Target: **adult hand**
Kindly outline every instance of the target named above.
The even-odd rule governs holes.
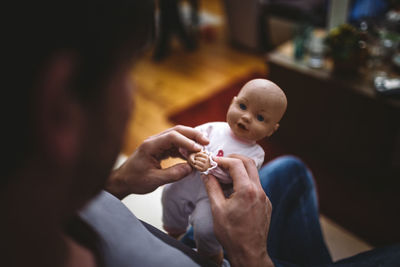
[[[258,171],[253,160],[239,155],[232,155],[228,158],[220,157],[216,157],[215,160],[220,167],[228,171],[233,180],[233,186],[234,192],[229,198],[225,198],[220,186],[216,179],[213,175],[203,176],[203,180],[205,184],[209,197],[214,220],[214,230],[215,234],[227,253],[232,266],[274,266],[267,253],[267,238],[272,210],[272,206],[268,198],[262,188],[259,180]]]
[[[192,167],[187,163],[180,163],[168,168],[162,169],[160,164],[162,160],[171,157],[181,157],[179,151],[180,147],[190,152],[198,152],[202,149],[202,145],[208,144],[209,140],[200,132],[190,127],[182,126],[176,126],[157,135],[150,137],[143,142],[121,167],[112,173],[106,187],[108,191],[121,199],[126,196],[132,193],[142,194],[152,192],[161,185],[179,180],[186,176],[192,171]]]

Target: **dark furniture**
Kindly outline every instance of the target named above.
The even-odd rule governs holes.
[[[273,31],[278,31],[281,29],[276,29],[272,26],[271,21],[273,18],[286,21],[293,24],[291,33],[289,39],[293,38],[296,33],[299,29],[299,27],[307,25],[315,27],[325,27],[327,19],[327,1],[323,0],[303,0],[299,1],[287,0],[269,0],[262,4],[260,10],[259,28],[260,44],[261,48],[265,51],[269,51],[276,47],[272,39],[272,35]],[[284,39],[281,41],[288,41]]]
[[[276,42],[286,41],[288,38],[292,38],[297,26],[304,24],[322,27],[326,24],[327,4],[327,0],[250,0],[246,1],[240,0],[224,0],[225,9],[230,41],[238,47],[257,51],[264,51],[271,50],[276,44]],[[284,26],[275,24],[272,28],[271,19],[284,20],[288,25]],[[278,39],[273,41],[272,35],[277,35],[281,35]]]
[[[304,61],[299,62],[292,59],[292,44],[288,42],[275,51],[268,55],[269,78],[282,87],[288,96],[289,102],[288,110],[282,122],[279,136],[298,150],[308,150],[313,154],[332,158],[342,163],[360,167],[367,166],[371,167],[400,168],[400,99],[395,99],[380,97],[374,90],[371,74],[365,71],[359,75],[343,76],[334,74],[328,62],[324,69],[310,69]],[[297,138],[292,138],[294,133]]]
[[[384,98],[376,94],[371,81],[371,75],[367,72],[351,76],[339,76],[333,73],[329,61],[324,69],[310,69],[305,62],[294,61],[292,57],[293,47],[290,41],[269,54],[267,60],[269,71],[269,78],[284,90],[288,98],[288,110],[281,122],[281,128],[271,139],[288,153],[298,155],[306,160],[314,173],[318,188],[321,210],[326,215],[375,245],[387,244],[400,241],[400,204],[400,196],[399,192],[400,185],[400,100]]]

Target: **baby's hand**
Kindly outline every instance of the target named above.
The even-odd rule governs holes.
[[[211,163],[210,162],[209,157],[206,152],[202,151],[201,152],[193,153],[189,156],[189,164],[196,169],[201,172],[203,172],[210,168],[211,167]]]

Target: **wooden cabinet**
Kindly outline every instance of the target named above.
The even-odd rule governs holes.
[[[294,152],[302,154],[311,154],[337,160],[342,163],[362,166],[366,165],[371,166],[395,168],[400,168],[400,100],[383,98],[376,94],[369,73],[362,73],[357,76],[339,76],[332,73],[329,62],[324,69],[310,69],[305,62],[297,62],[292,59],[291,52],[292,47],[291,43],[287,43],[268,55],[267,62],[269,70],[269,78],[284,90],[288,98],[288,109],[282,121],[277,138],[283,144],[292,148]]]
[[[400,197],[398,191],[400,183],[400,100],[381,98],[376,94],[368,73],[362,73],[356,77],[335,76],[332,72],[329,64],[323,69],[311,69],[303,62],[297,62],[292,59],[292,44],[286,43],[277,50],[269,54],[267,60],[269,71],[269,79],[277,83],[285,92],[288,98],[288,108],[278,131],[271,138],[284,152],[300,156],[309,166],[315,178],[321,212],[354,233],[376,246],[400,242],[400,232],[397,227],[400,223]]]

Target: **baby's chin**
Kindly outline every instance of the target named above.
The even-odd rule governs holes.
[[[235,134],[238,138],[242,139],[248,142],[257,142],[262,140],[269,137],[268,136],[268,135],[259,136],[255,136],[247,134],[248,135],[241,133],[243,134]]]
[[[249,136],[249,135],[242,131],[232,131],[236,138],[241,139],[241,140],[247,142],[254,142],[255,140]]]

